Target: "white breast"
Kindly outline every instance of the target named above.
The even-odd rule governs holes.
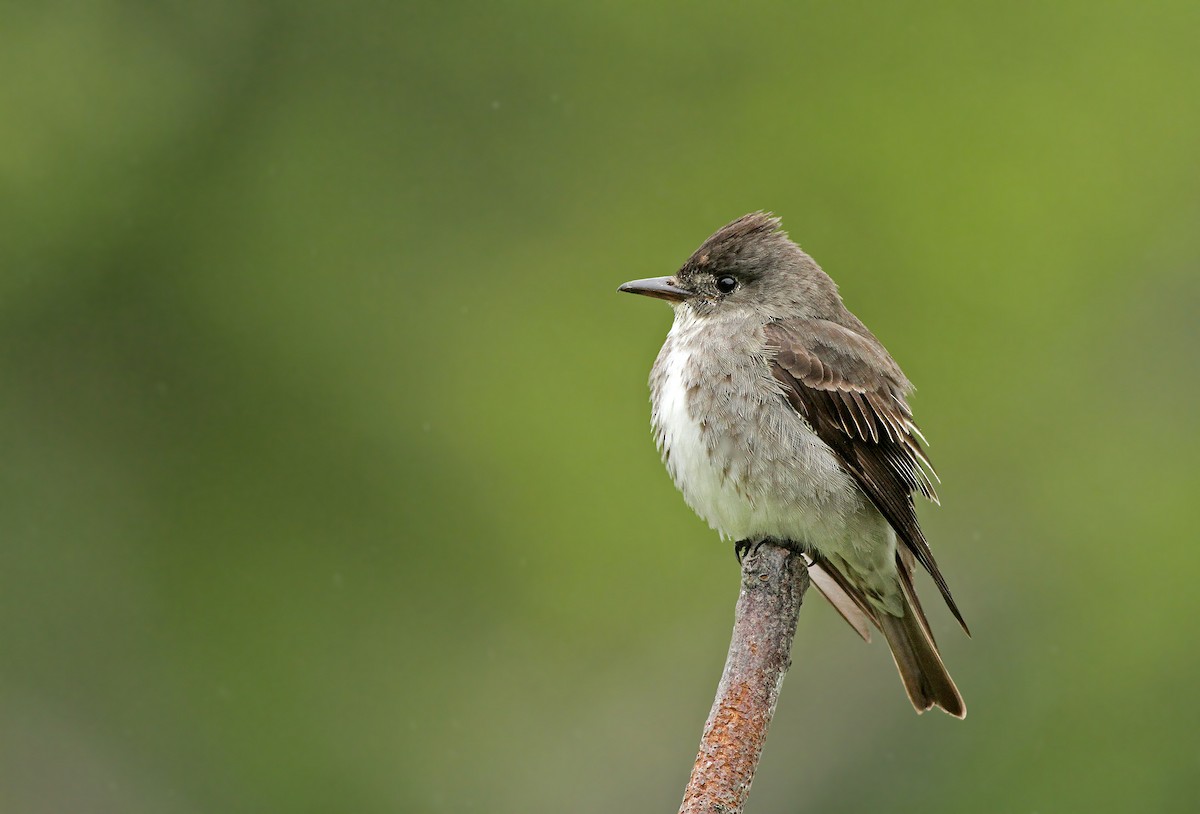
[[[744,349],[706,345],[697,319],[680,308],[658,363],[653,381],[653,422],[657,443],[672,478],[688,505],[723,537],[733,540],[775,538],[792,540],[830,554],[854,544],[861,531],[855,517],[864,500],[825,443],[772,391],[768,380],[757,389],[748,370],[753,361]],[[731,376],[752,393],[740,390],[734,395],[714,389],[714,383]],[[708,412],[697,409],[694,398],[702,391]],[[752,437],[759,446],[754,452],[746,448]],[[704,353],[702,366],[691,354]]]
[[[673,481],[683,494],[688,505],[713,528],[726,538],[739,540],[749,533],[755,508],[752,503],[723,472],[708,445],[718,443],[722,440],[702,432],[701,423],[703,416],[694,416],[689,408],[688,388],[695,385],[694,374],[690,369],[691,353],[682,348],[681,335],[696,328],[694,320],[680,319],[673,325],[667,351],[662,360],[664,373],[659,385],[654,405],[653,420],[658,445]]]
[[[691,508],[724,536],[730,536],[739,524],[733,521],[745,513],[744,502],[729,490],[711,460],[702,437],[699,421],[691,416],[688,409],[685,371],[690,356],[686,351],[676,350],[665,357],[666,366],[654,415],[658,444],[672,478]]]

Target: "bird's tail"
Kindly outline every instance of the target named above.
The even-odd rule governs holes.
[[[913,585],[912,576],[912,555],[901,549],[896,556],[897,573],[904,609],[904,617],[893,616],[872,606],[859,586],[845,577],[837,566],[825,560],[816,559],[808,565],[812,582],[865,640],[870,640],[868,623],[875,624],[885,636],[908,695],[918,714],[936,706],[957,717],[964,718],[966,713],[964,702],[941,658]]]
[[[919,713],[936,706],[959,718],[964,718],[966,714],[964,701],[941,659],[925,616],[912,585],[911,573],[899,563],[905,614],[901,618],[882,612],[875,613],[876,621],[887,640],[910,701]]]

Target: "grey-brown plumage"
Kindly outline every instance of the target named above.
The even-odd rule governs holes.
[[[957,620],[967,629],[918,523],[913,502],[914,492],[936,501],[934,476],[906,399],[912,386],[879,341],[843,304],[832,280],[784,234],[776,217],[755,212],[728,224],[705,241],[674,277],[634,281],[620,289],[666,299],[675,306],[675,321],[651,372],[654,435],[668,470],[690,506],[722,535],[743,545],[769,538],[793,544],[811,557],[813,582],[865,639],[872,623],[884,633],[911,701],[919,712],[936,705],[959,718],[966,708],[940,657],[913,586],[913,560],[928,570]]]

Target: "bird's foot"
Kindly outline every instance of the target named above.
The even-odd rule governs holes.
[[[738,540],[734,546],[734,551],[738,564],[741,565],[753,542],[749,540]]]
[[[744,560],[746,556],[756,554],[763,544],[768,541],[766,539],[752,540],[739,540],[735,543],[734,550],[739,565],[743,564]]]

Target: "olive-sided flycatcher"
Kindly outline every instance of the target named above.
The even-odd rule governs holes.
[[[674,322],[650,373],[653,431],[665,464],[689,506],[725,538],[736,541],[739,558],[752,544],[769,539],[805,553],[813,583],[865,639],[872,623],[885,635],[909,698],[919,712],[935,706],[963,718],[965,704],[942,661],[913,586],[914,560],[930,573],[957,620],[967,629],[917,521],[913,498],[915,492],[935,501],[934,476],[906,399],[913,387],[877,338],[843,304],[834,281],[784,233],[777,218],[762,212],[741,217],[710,236],[674,276],[631,281],[619,290],[668,300],[674,307]]]

